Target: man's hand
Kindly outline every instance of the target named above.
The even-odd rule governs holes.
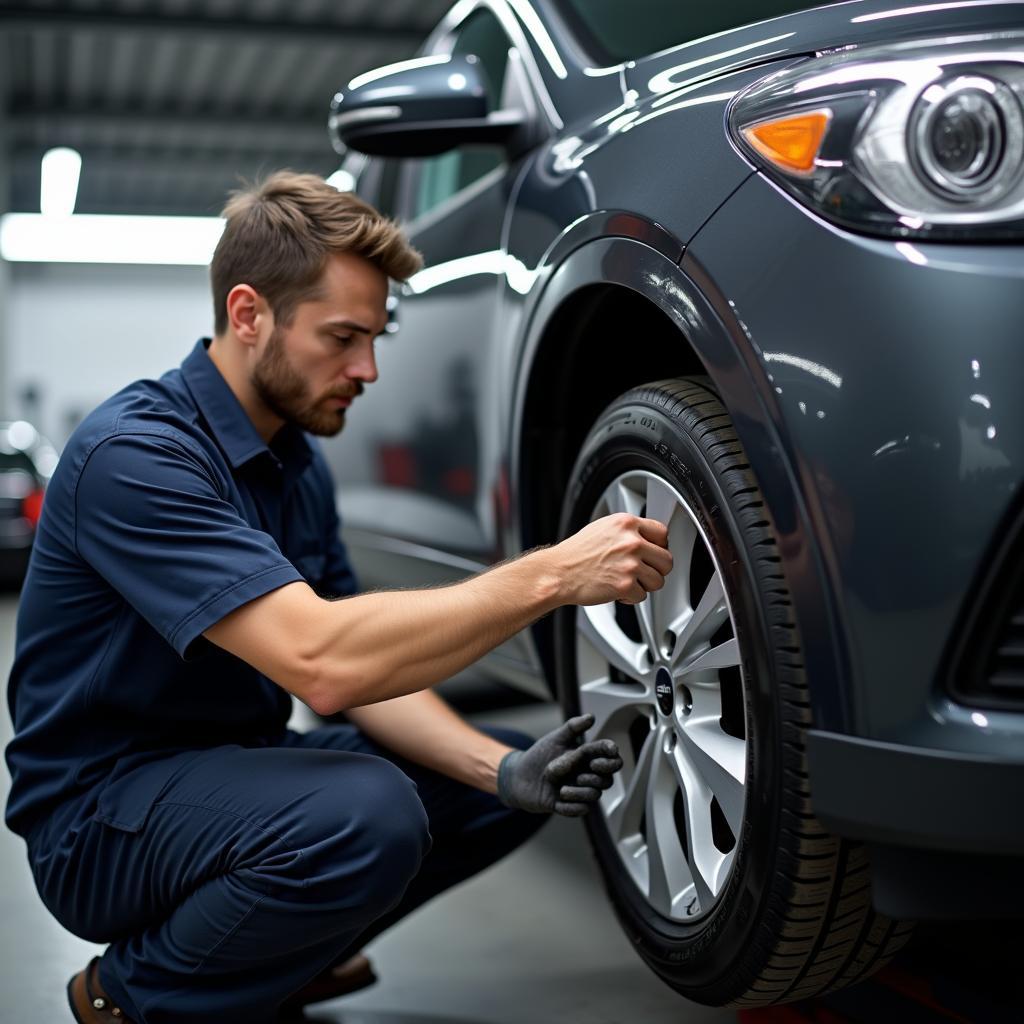
[[[578,738],[595,723],[593,716],[588,714],[572,718],[557,729],[538,740],[527,750],[509,752],[501,761],[498,773],[498,797],[507,806],[535,813],[556,813],[567,816],[581,816],[600,798],[601,792],[612,785],[612,776],[624,766],[616,744],[610,740],[597,740],[577,746]]]
[[[565,604],[591,605],[617,601],[630,604],[642,603],[648,592],[661,589],[673,563],[672,554],[667,550],[668,535],[667,526],[656,520],[642,518],[625,513],[618,513],[595,520],[550,550],[560,563],[560,574],[568,590]]]

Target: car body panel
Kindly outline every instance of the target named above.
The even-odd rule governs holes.
[[[625,68],[626,85],[639,93],[642,100],[671,93],[677,89],[733,69],[800,54],[809,55],[833,49],[1005,28],[1019,28],[1024,18],[1024,4],[1018,0],[967,0],[939,3],[916,3],[897,0],[849,0],[778,17],[684,44],[628,63]]]
[[[744,184],[691,244],[683,264],[700,267],[721,294],[719,311],[747,341],[767,409],[804,495],[847,634],[853,731],[866,738],[983,753],[1024,749],[1020,715],[988,714],[983,728],[952,706],[940,690],[944,653],[990,545],[1016,508],[1024,467],[1024,420],[1019,416],[1020,324],[1024,318],[1024,247],[915,244],[861,237],[827,225],[756,174]]]

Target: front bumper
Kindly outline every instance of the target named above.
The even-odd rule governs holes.
[[[823,824],[836,834],[865,841],[869,846],[875,907],[896,918],[949,920],[960,918],[1024,916],[1024,814],[1024,762],[879,742],[811,729],[807,741],[814,807]]]

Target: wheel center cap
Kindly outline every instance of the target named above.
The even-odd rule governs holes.
[[[671,716],[674,705],[674,690],[671,675],[667,669],[661,668],[656,675],[655,686],[655,692],[658,705],[663,715]]]

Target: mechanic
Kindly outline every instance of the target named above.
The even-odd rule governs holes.
[[[6,753],[13,780],[6,821],[26,840],[33,877],[46,907],[71,933],[109,947],[67,983],[72,1013],[79,1022],[257,1022],[285,1019],[310,1002],[350,992],[374,979],[361,946],[426,900],[486,867],[522,843],[550,813],[578,816],[598,799],[622,763],[611,740],[580,741],[593,718],[580,715],[537,741],[510,729],[470,727],[431,690],[558,605],[639,601],[661,585],[672,564],[663,524],[622,514],[597,520],[558,545],[537,549],[447,588],[359,594],[342,545],[329,470],[313,436],[340,432],[349,406],[377,376],[373,341],[384,330],[389,279],[405,280],[421,262],[398,227],[351,194],[340,193],[316,176],[283,172],[232,196],[211,268],[215,337],[202,339],[177,370],[129,385],[92,411],[70,438],[48,490],[21,602],[9,698],[16,733]],[[323,717],[344,711],[348,721],[299,733],[287,728],[293,695]]]

